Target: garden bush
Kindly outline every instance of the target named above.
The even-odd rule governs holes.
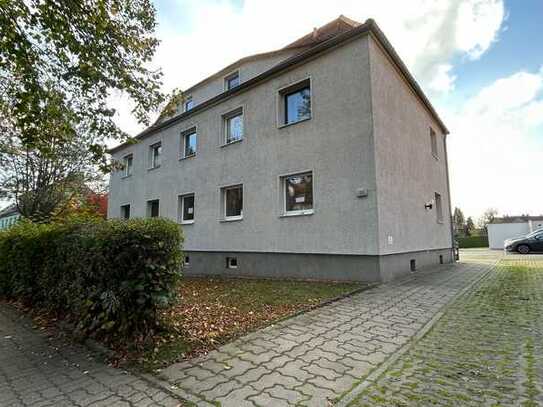
[[[458,239],[459,247],[462,248],[480,248],[489,247],[488,238],[487,236],[482,235],[480,236],[459,237]]]
[[[62,313],[75,322],[80,333],[108,338],[129,338],[146,336],[156,330],[159,310],[175,302],[177,294],[176,286],[181,274],[182,253],[181,248],[183,239],[179,226],[174,222],[163,219],[106,220],[82,218],[51,224],[35,224],[23,221],[8,230],[0,232],[0,294],[6,297],[22,300],[31,305]]]

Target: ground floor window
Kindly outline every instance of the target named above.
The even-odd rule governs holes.
[[[179,212],[180,214],[179,219],[181,223],[193,223],[195,214],[194,210],[195,208],[195,199],[194,194],[188,194],[179,197]]]
[[[241,219],[243,216],[243,186],[241,185],[234,186],[223,188],[224,212],[224,219],[228,220]]]
[[[130,205],[128,204],[121,206],[121,218],[124,219],[129,219],[130,217]]]
[[[312,172],[307,172],[283,177],[284,201],[284,210],[285,214],[297,214],[312,213],[313,209],[313,177]]]
[[[159,201],[158,199],[156,200],[151,200],[147,202],[147,217],[158,217],[159,215]]]

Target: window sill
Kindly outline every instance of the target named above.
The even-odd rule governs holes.
[[[312,117],[309,117],[295,122],[289,123],[284,123],[278,126],[279,129],[281,129],[295,125],[301,123],[306,122],[312,119]]]
[[[444,224],[444,221],[437,221],[437,224],[442,225]]]
[[[306,210],[304,211],[300,211],[286,212],[280,215],[279,217],[282,218],[294,217],[301,216],[309,216],[314,214],[314,210]]]
[[[227,147],[231,145],[241,143],[244,139],[245,138],[241,138],[241,139],[229,142],[230,143],[225,143],[220,146],[222,148]]]
[[[149,171],[155,170],[160,168],[160,165],[157,166],[148,168],[148,172]]]
[[[188,156],[183,156],[179,158],[179,161],[181,161],[192,158],[196,157],[196,153]]]
[[[229,217],[220,219],[221,224],[222,223],[227,222],[234,222],[243,220],[243,216],[238,216],[240,217]]]
[[[185,225],[189,225],[194,224],[195,221],[193,220],[189,220],[185,221],[181,221],[180,224]]]
[[[133,175],[131,174],[127,175],[125,175],[121,176],[121,179],[127,179],[131,177]]]

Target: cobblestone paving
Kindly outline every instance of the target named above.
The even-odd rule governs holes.
[[[15,312],[4,305],[0,305],[0,406],[31,406],[35,407],[60,406],[181,406],[180,401],[173,398],[167,393],[150,385],[146,381],[117,369],[109,367],[95,359],[85,348],[50,340],[32,328],[28,320],[19,318]]]
[[[222,347],[203,358],[173,365],[163,371],[161,375],[184,392],[201,398],[203,406],[208,402],[219,403],[223,406],[278,406],[298,405],[327,406],[352,388],[405,344],[449,302],[464,289],[484,275],[492,266],[490,262],[486,264],[443,265],[426,272],[417,272],[411,279],[383,285],[251,334]]]
[[[449,406],[543,406],[543,256],[507,256],[502,258],[496,269],[454,302],[427,335],[402,356],[374,383],[369,385],[351,406],[426,406],[430,405]],[[471,253],[470,261],[477,261],[477,253]],[[484,253],[483,261],[489,259],[488,253]]]

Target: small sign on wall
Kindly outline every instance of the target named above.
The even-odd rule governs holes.
[[[393,238],[390,234],[387,239],[389,245],[393,245]]]

